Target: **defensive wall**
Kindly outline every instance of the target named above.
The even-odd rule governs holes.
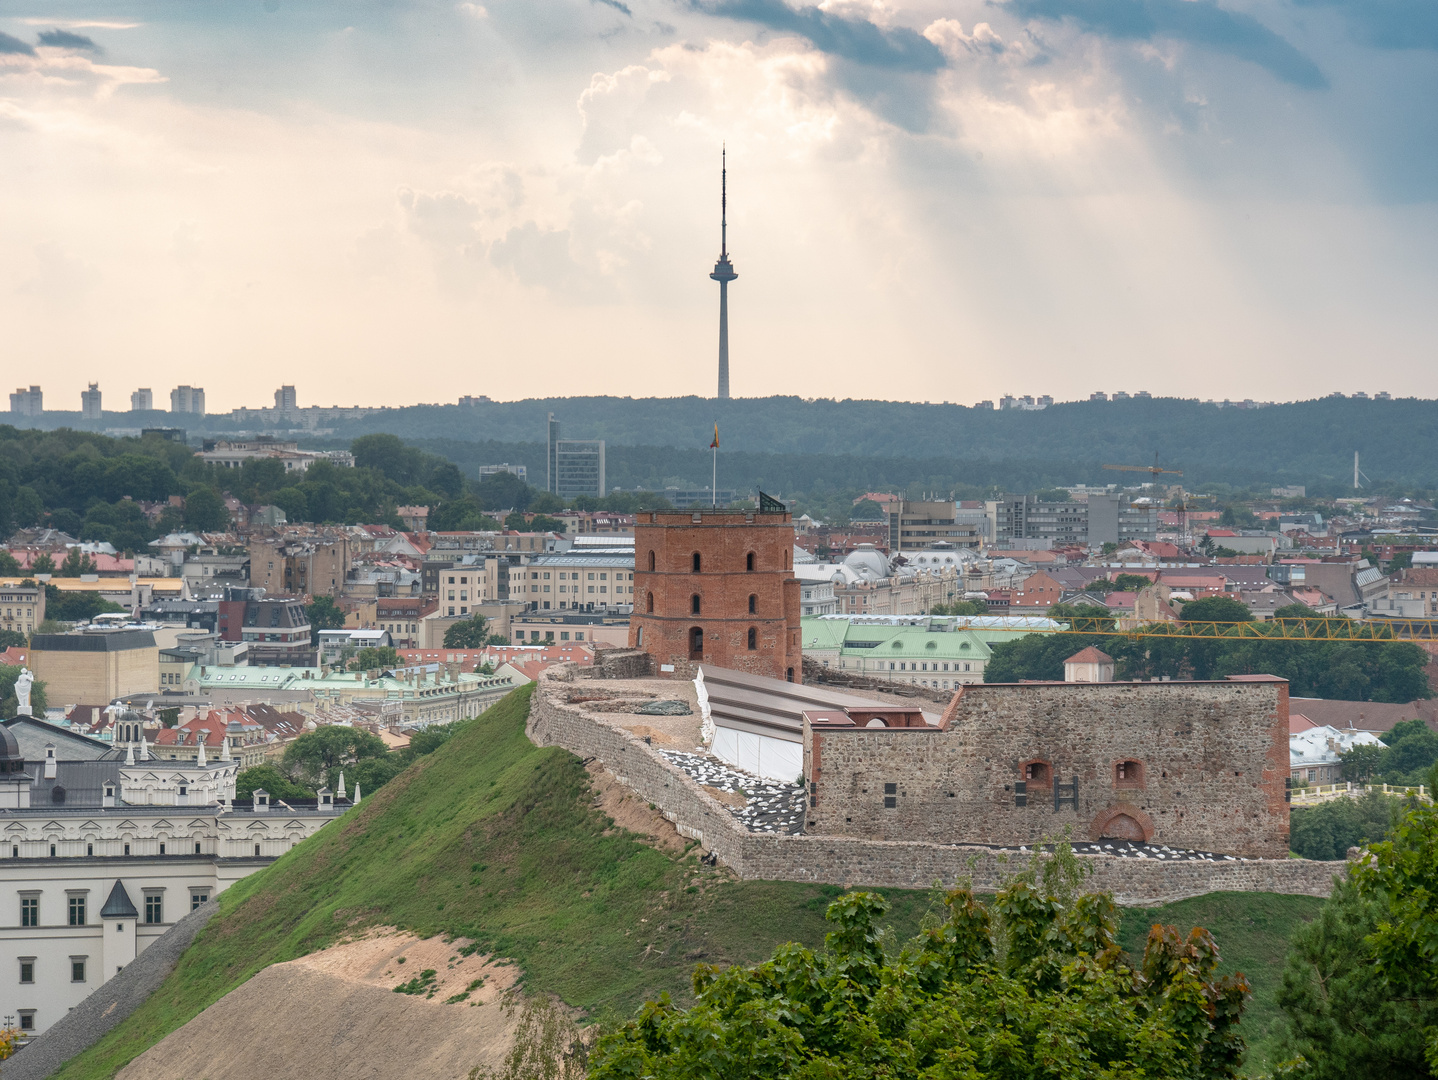
[[[538,680],[526,731],[536,745],[561,747],[586,760],[597,760],[640,797],[655,806],[685,836],[695,840],[743,879],[790,880],[849,886],[927,888],[937,880],[947,884],[967,876],[978,890],[994,890],[1022,856],[985,847],[846,837],[760,834],[747,831],[724,806],[638,737],[569,702],[570,697],[595,695],[594,683],[574,683],[573,665],[554,665]],[[1111,892],[1119,903],[1132,906],[1157,905],[1216,891],[1261,891],[1327,897],[1335,875],[1346,872],[1343,864],[1291,859],[1252,859],[1211,862],[1158,860],[1081,855],[1077,857],[1092,868],[1091,887]]]

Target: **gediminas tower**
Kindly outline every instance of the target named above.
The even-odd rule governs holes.
[[[635,515],[635,597],[628,644],[648,652],[662,671],[691,677],[700,663],[801,683],[800,583],[792,574],[794,531],[791,514],[780,504],[761,495],[761,510],[647,511]]]

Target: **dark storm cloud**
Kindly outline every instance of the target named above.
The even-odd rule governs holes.
[[[100,46],[87,36],[60,29],[40,31],[38,36],[40,45],[97,53],[103,52]]]
[[[1429,0],[1295,0],[1301,7],[1329,7],[1342,10],[1368,43],[1382,48],[1397,49],[1438,49],[1438,5]]]
[[[1315,64],[1288,42],[1249,15],[1223,10],[1211,0],[1013,0],[1004,7],[1021,17],[1056,20],[1069,19],[1087,31],[1117,39],[1136,40],[1168,38],[1200,46],[1255,63],[1284,81],[1307,88],[1326,88],[1329,82]]]
[[[0,32],[0,54],[8,54],[35,55],[35,49],[25,41]]]
[[[849,19],[825,12],[816,7],[793,8],[779,0],[691,0],[691,6],[697,11],[714,16],[757,23],[772,29],[796,34],[805,38],[821,51],[872,67],[903,71],[930,72],[946,66],[943,54],[935,45],[916,31],[906,28],[883,28],[867,20]]]

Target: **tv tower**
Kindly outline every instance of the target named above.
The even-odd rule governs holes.
[[[721,149],[721,253],[713,271],[709,276],[720,284],[718,399],[730,398],[727,308],[727,287],[729,282],[738,278],[727,255],[727,149]]]

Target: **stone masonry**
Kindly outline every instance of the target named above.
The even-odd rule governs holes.
[[[638,737],[568,699],[581,690],[564,678],[566,665],[554,665],[540,679],[533,696],[527,731],[535,744],[561,747],[584,759],[596,759],[642,799],[655,805],[681,834],[694,839],[743,879],[807,881],[845,886],[924,888],[966,877],[980,890],[993,890],[1014,867],[1014,854],[980,846],[948,845],[920,840],[881,840],[856,837],[754,834],[683,772]],[[1091,887],[1112,892],[1119,903],[1136,906],[1156,905],[1216,891],[1265,891],[1326,897],[1344,865],[1284,858],[1204,862],[1161,862],[1081,854],[1079,860],[1092,869]]]
[[[926,840],[938,843],[1030,844],[1068,830],[1082,840],[1107,837],[1258,857],[1281,858],[1288,853],[1288,805],[1283,798],[1288,755],[1288,686],[1281,678],[1264,676],[1212,682],[977,684],[964,687],[951,701],[938,728],[886,727],[878,720],[861,727],[841,715],[817,715],[805,721],[805,775],[811,787],[805,833],[883,840]]]

